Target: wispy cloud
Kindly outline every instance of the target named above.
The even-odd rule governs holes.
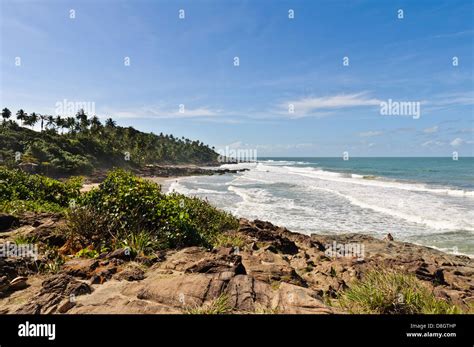
[[[435,140],[430,140],[420,144],[424,147],[427,147],[442,146],[445,144],[444,142]]]
[[[297,99],[289,100],[278,105],[281,114],[287,114],[291,117],[327,115],[328,112],[340,109],[358,107],[363,107],[380,105],[381,100],[367,96],[367,92],[359,92],[361,93],[345,94],[340,94],[331,96],[317,97],[308,97]]]
[[[463,30],[465,31],[460,31],[452,33],[443,34],[439,34],[432,37],[436,38],[451,38],[465,36],[472,35],[474,34],[474,30]]]
[[[464,142],[464,140],[458,137],[459,138],[456,138],[450,142],[450,145],[453,147],[457,147],[461,146]]]
[[[439,127],[436,124],[435,126],[427,128],[424,129],[423,132],[429,134],[435,133],[437,132]]]
[[[384,133],[381,131],[369,131],[365,132],[360,132],[358,135],[361,137],[372,137],[381,135]]]
[[[106,114],[116,118],[131,118],[154,119],[172,119],[195,118],[207,118],[219,116],[222,114],[222,110],[218,110],[212,109],[206,106],[194,108],[186,108],[185,106],[180,109],[179,105],[174,108],[166,108],[159,106],[145,106],[132,110],[120,110],[106,109],[104,110]]]

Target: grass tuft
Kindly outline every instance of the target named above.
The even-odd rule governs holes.
[[[354,283],[350,288],[342,292],[336,300],[341,308],[351,313],[370,314],[450,314],[461,313],[461,310],[456,306],[435,297],[424,284],[413,275],[400,273],[384,270],[373,270],[366,273],[363,279]]]
[[[232,307],[230,306],[228,296],[223,294],[217,298],[208,303],[198,307],[190,308],[185,309],[184,313],[189,314],[209,315],[210,314],[230,314],[232,311]]]

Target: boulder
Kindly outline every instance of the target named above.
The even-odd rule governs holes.
[[[0,232],[3,232],[8,230],[19,223],[19,219],[16,217],[15,216],[3,213],[0,213]]]
[[[91,293],[92,289],[88,284],[81,282],[66,274],[58,274],[49,278],[42,283],[42,287],[39,293],[34,296],[31,301],[19,308],[16,312],[18,314],[49,314],[57,312],[59,304],[63,301],[64,298],[74,301],[75,296],[77,296]]]

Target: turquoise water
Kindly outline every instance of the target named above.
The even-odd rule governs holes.
[[[291,163],[291,165],[302,167],[314,167],[329,171],[352,173],[364,175],[371,175],[400,180],[425,183],[433,185],[455,187],[462,189],[474,190],[474,157],[460,157],[457,161],[450,158],[352,158],[346,161],[339,158],[291,158],[279,157],[277,158],[261,158],[262,161],[272,160],[278,163]]]
[[[456,161],[449,158],[351,158],[347,161],[337,158],[263,158],[257,163],[222,165],[227,168],[247,168],[248,171],[233,174],[184,178],[170,181],[164,189],[208,199],[211,203],[240,217],[267,220],[296,232],[307,234],[316,233],[334,234],[351,232],[367,234],[381,238],[390,232],[396,239],[437,248],[449,253],[474,255],[474,158],[462,158]]]

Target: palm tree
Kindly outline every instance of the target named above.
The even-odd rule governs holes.
[[[11,112],[8,108],[4,108],[2,111],[3,124],[5,124],[7,121],[11,116]]]
[[[27,116],[25,117],[24,122],[25,125],[30,126],[33,128],[36,123],[37,123],[38,119],[38,115],[34,112]]]
[[[95,131],[101,128],[102,126],[102,124],[97,116],[93,116],[90,120],[91,129],[94,131]]]
[[[79,130],[83,130],[82,131],[86,130],[90,123],[86,114],[85,115],[85,111],[82,109],[81,109],[77,112],[76,117],[76,118],[79,122]]]
[[[58,115],[59,116],[56,116],[55,122],[58,128],[62,129],[61,134],[65,133],[64,132],[64,128],[66,127],[66,119],[65,119]]]
[[[19,109],[21,110],[18,110],[16,114],[17,118],[20,122],[20,125],[23,125],[23,121],[26,119],[27,115],[27,113],[25,113],[23,109]]]
[[[39,115],[39,116],[41,123],[40,122],[41,126],[41,132],[43,131],[44,127],[44,120],[45,122],[48,118],[48,116],[46,115]]]
[[[65,121],[65,126],[69,131],[74,132],[75,132],[76,125],[76,121],[74,117],[67,117]]]
[[[51,115],[48,115],[47,117],[47,121],[46,126],[48,129],[52,129],[51,128],[55,129],[56,124],[55,117]]]
[[[105,122],[106,127],[110,128],[114,128],[116,127],[116,123],[112,118],[108,118]]]

